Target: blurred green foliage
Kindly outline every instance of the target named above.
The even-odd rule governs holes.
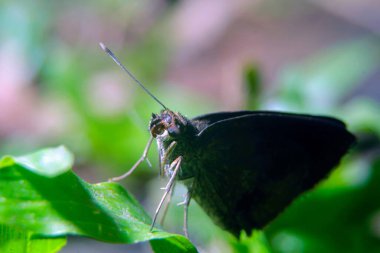
[[[247,92],[246,109],[267,109],[326,114],[343,119],[358,138],[357,145],[328,179],[315,189],[302,196],[262,232],[254,232],[252,237],[242,236],[242,240],[238,242],[215,226],[193,201],[190,210],[190,233],[197,245],[206,250],[217,249],[221,252],[380,252],[379,188],[380,106],[378,101],[354,94],[368,77],[380,66],[380,55],[379,38],[369,37],[354,41],[341,41],[334,46],[317,53],[301,63],[288,65],[276,79],[275,88],[269,91],[264,86],[259,65],[253,64],[242,71]],[[149,136],[147,127],[151,112],[158,112],[161,108],[123,75],[98,47],[97,36],[73,40],[60,34],[59,24],[55,17],[60,14],[60,10],[69,7],[73,2],[41,1],[26,2],[14,1],[2,1],[0,5],[0,37],[5,49],[8,44],[17,47],[25,59],[27,66],[26,74],[37,91],[39,100],[65,104],[65,115],[57,115],[64,120],[64,130],[50,138],[37,138],[30,134],[1,136],[0,154],[19,154],[45,146],[63,144],[73,151],[77,157],[76,170],[84,169],[97,173],[96,180],[102,180],[123,173],[139,158]],[[125,38],[111,39],[113,43],[120,40],[116,46],[109,45],[140,80],[169,107],[190,116],[217,110],[216,104],[204,95],[195,94],[179,86],[162,83],[171,50],[165,30],[165,18],[161,18],[149,31],[130,42]],[[128,96],[127,106],[114,114],[101,114],[94,105],[92,92],[95,88],[94,80],[101,74],[119,74],[125,85]],[[160,194],[157,190],[164,183],[149,179],[157,177],[158,172],[143,164],[125,184],[144,203],[149,203],[148,210],[152,213]],[[104,20],[113,24],[112,18],[117,17],[123,23],[139,19],[139,4],[129,4],[127,9],[120,1],[106,4],[100,1],[79,1],[72,10],[84,11],[89,8],[101,17],[112,17]],[[165,223],[166,230],[181,232],[183,209],[172,205]],[[184,189],[179,186],[172,202],[180,202]],[[157,153],[153,150],[150,157],[156,169]],[[101,107],[103,100],[95,98],[95,104]],[[63,24],[71,21],[62,15]],[[119,30],[128,30],[128,26],[119,28]]]

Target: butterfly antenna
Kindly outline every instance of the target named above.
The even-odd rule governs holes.
[[[99,44],[103,51],[107,53],[113,60],[116,64],[120,66],[133,80],[149,95],[157,102],[166,110],[168,109],[164,104],[147,89],[131,72],[123,65],[110,49],[107,48],[103,43],[99,43]]]

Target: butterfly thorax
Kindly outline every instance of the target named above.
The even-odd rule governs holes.
[[[170,169],[171,163],[177,158],[181,156],[183,160],[178,177],[179,180],[190,178],[194,176],[192,169],[187,166],[186,165],[190,158],[187,154],[194,154],[194,137],[200,131],[193,125],[191,121],[179,113],[176,113],[169,110],[164,110],[159,114],[153,114],[150,123],[150,131],[152,136],[156,139],[159,151],[160,167],[162,169],[166,176],[171,177],[173,170]]]

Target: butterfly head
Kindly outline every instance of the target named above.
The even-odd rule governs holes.
[[[178,137],[185,131],[187,124],[187,119],[178,113],[175,113],[169,110],[164,110],[159,114],[153,114],[150,123],[150,130],[151,134],[154,138],[159,137],[166,137],[168,136],[174,138]]]

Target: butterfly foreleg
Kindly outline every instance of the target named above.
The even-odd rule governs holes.
[[[169,155],[171,154],[178,142],[174,141],[173,142],[172,141],[168,147],[165,152],[160,159],[160,175],[163,175],[165,170],[164,169],[165,165],[166,166]]]
[[[180,156],[174,160],[171,164],[168,170],[169,171],[173,170],[173,173],[172,173],[169,181],[165,187],[163,188],[165,191],[164,195],[163,195],[155,212],[154,216],[150,230],[152,230],[154,226],[159,212],[168,194],[171,190],[174,184],[176,176],[177,175],[181,164],[182,158],[182,156]],[[173,169],[174,167],[174,171]]]
[[[127,177],[131,174],[132,174],[135,169],[145,160],[147,160],[148,163],[151,168],[151,165],[149,161],[147,159],[147,155],[148,153],[154,138],[151,136],[146,146],[142,155],[137,162],[133,165],[131,169],[124,174],[120,176],[109,179],[109,181],[113,182],[122,180],[123,179]]]

